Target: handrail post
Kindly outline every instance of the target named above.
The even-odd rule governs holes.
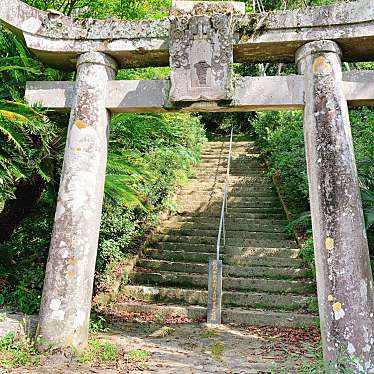
[[[233,136],[233,127],[231,131],[226,177],[221,212],[217,241],[216,252],[216,260],[210,260],[209,263],[208,296],[208,311],[207,320],[208,324],[221,324],[221,315],[222,293],[222,262],[220,259],[220,249],[222,236],[224,245],[226,245],[226,229],[225,214],[228,210],[228,188],[230,173]]]

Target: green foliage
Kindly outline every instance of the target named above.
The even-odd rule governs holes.
[[[200,144],[204,141],[204,133],[198,118],[187,115],[146,115],[126,114],[113,118],[110,144],[107,182],[97,261],[96,290],[106,289],[112,278],[113,263],[118,263],[130,253],[136,252],[145,234],[156,221],[159,212],[164,208],[170,194],[178,183],[187,178],[192,167],[199,157]],[[35,313],[38,309],[43,282],[45,265],[53,223],[54,209],[48,202],[48,194],[45,193],[42,200],[32,216],[25,219],[9,241],[0,246],[0,250],[4,260],[0,265],[0,279],[4,280],[6,285],[0,292],[6,303],[11,303],[25,313]]]
[[[131,363],[144,363],[148,361],[152,354],[150,352],[138,349],[136,350],[132,350],[128,352],[128,361]]]
[[[316,276],[315,258],[314,255],[314,246],[313,241],[311,238],[311,233],[309,230],[308,234],[309,238],[303,243],[303,245],[302,249],[300,253],[300,257],[302,258],[312,271],[314,276]]]
[[[171,4],[171,0],[149,0],[145,1],[141,0],[113,0],[109,1],[105,0],[93,0],[89,1],[83,0],[26,0],[25,2],[42,10],[53,9],[57,10],[67,15],[71,15],[89,18],[106,18],[110,16],[122,19],[134,19],[157,18],[161,18],[167,15]]]
[[[302,121],[302,113],[296,112],[263,112],[258,114],[252,124],[259,142],[270,164],[270,174],[276,177],[280,185],[280,190],[295,218],[289,225],[290,230],[296,228],[304,232],[307,238],[311,238],[311,221],[309,209],[309,194],[306,167]],[[374,110],[366,107],[350,111],[351,126],[362,194],[362,198],[371,253],[374,255],[374,145]],[[315,274],[313,240],[307,239],[302,250],[301,255]]]
[[[209,328],[204,329],[204,330],[201,334],[202,337],[207,339],[211,339],[215,338],[219,336],[219,332],[218,329],[207,327]]]
[[[5,280],[5,286],[0,287],[0,293],[6,302],[15,305],[22,313],[31,314],[37,311],[39,307],[41,290],[43,285],[45,264],[48,252],[50,237],[52,229],[53,208],[49,205],[42,202],[37,210],[32,216],[25,219],[23,223],[16,231],[10,240],[0,246],[0,251],[2,258],[0,265],[0,279]]]
[[[297,212],[308,210],[308,181],[307,177],[304,144],[304,139],[302,125],[302,113],[298,112],[262,112],[257,114],[257,118],[252,123],[255,132],[259,142],[270,162],[270,173],[282,181],[281,185],[282,193],[287,199],[291,209]]]
[[[0,86],[0,99],[8,99],[15,96],[18,99],[23,97],[26,81],[31,80],[59,80],[64,78],[66,75],[54,69],[47,67],[39,61],[34,59],[23,43],[4,27],[0,26],[0,75],[2,84]]]
[[[38,364],[40,360],[40,355],[36,348],[35,344],[28,339],[20,339],[16,338],[14,334],[8,332],[8,334],[0,338],[0,369],[9,369],[21,367],[30,367]]]
[[[57,164],[55,163],[62,146],[61,135],[64,131],[59,130],[54,121],[47,117],[46,112],[25,105],[22,101],[27,80],[40,80],[63,79],[64,75],[52,69],[46,67],[41,63],[33,58],[23,44],[13,35],[0,26],[0,59],[1,63],[0,76],[2,83],[0,87],[0,201],[4,202],[8,199],[14,197],[14,192],[19,183],[36,175],[41,177],[47,183],[52,182]]]
[[[191,171],[191,167],[199,160],[200,145],[205,139],[203,131],[198,118],[187,115],[155,115],[123,114],[115,117],[112,122],[111,129],[110,154],[120,157],[130,154],[130,158],[121,164],[130,168],[122,185],[131,188],[132,197],[128,198],[128,194],[123,195],[123,199],[117,198],[106,198],[104,205],[97,264],[99,289],[107,289],[108,279],[112,278],[111,274],[113,262],[118,262],[130,253],[135,253],[146,233],[155,223],[159,212],[167,207],[168,197],[173,191],[175,186],[187,178]],[[123,175],[123,171],[111,168],[113,175]]]
[[[36,175],[42,176],[49,188],[45,190],[42,200],[30,217],[26,217],[8,242],[0,245],[3,260],[0,265],[0,303],[11,303],[24,312],[32,313],[38,310],[54,214],[55,192],[58,188],[58,184],[68,117],[52,112],[45,112],[23,105],[22,100],[26,80],[68,80],[74,77],[49,68],[33,58],[24,45],[9,32],[0,28],[0,75],[3,83],[0,88],[0,150],[0,211],[8,199],[12,198],[20,182]],[[147,231],[156,221],[159,211],[170,205],[168,197],[178,183],[186,179],[193,164],[198,160],[199,144],[205,139],[198,118],[187,115],[124,114],[115,116],[112,121],[102,225],[97,262],[97,290],[107,284],[116,263],[120,263],[129,253],[134,253]],[[129,0],[94,0],[90,2],[79,0],[27,0],[28,4],[44,10],[53,9],[80,17],[117,18],[137,19],[142,18],[158,18],[166,15],[171,4],[170,0],[151,0],[147,1]],[[163,79],[169,75],[170,68],[122,69],[116,79]]]
[[[98,314],[94,311],[91,312],[90,320],[89,331],[94,334],[108,331],[108,324],[106,318],[103,316]]]
[[[14,191],[18,183],[22,180],[28,179],[33,175],[40,175],[46,183],[51,182],[51,158],[53,142],[56,137],[56,127],[42,112],[35,110],[20,102],[0,100],[0,200],[4,201],[14,196]]]
[[[214,360],[218,361],[222,361],[222,356],[224,352],[224,347],[225,349],[224,343],[219,341],[215,341],[212,346],[211,353]]]
[[[82,352],[77,354],[78,360],[81,364],[89,364],[94,365],[92,364],[111,363],[116,362],[119,358],[119,350],[118,346],[109,342],[96,339],[90,339],[88,344],[88,348]]]

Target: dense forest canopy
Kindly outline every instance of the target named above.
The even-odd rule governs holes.
[[[295,218],[309,209],[307,181],[301,113],[286,112],[282,113],[249,113],[192,115],[184,114],[126,114],[114,115],[112,120],[104,208],[97,265],[96,291],[108,288],[116,270],[129,254],[136,252],[144,238],[157,221],[160,211],[175,209],[175,203],[171,197],[176,187],[185,183],[199,159],[200,145],[209,137],[218,133],[225,134],[234,126],[235,132],[257,139],[269,163],[269,174],[278,178],[282,192]],[[0,28],[1,85],[0,95],[0,303],[12,303],[25,312],[32,313],[38,309],[54,214],[68,120],[68,115],[26,105],[23,98],[26,80],[74,80],[74,74],[55,70],[36,60],[26,47],[7,30]],[[135,19],[161,18],[167,16],[171,4],[169,0],[28,0],[28,4],[44,10],[53,9],[77,17]],[[363,108],[350,112],[368,230],[374,221],[374,147],[374,109]],[[330,0],[268,0],[256,1],[248,0],[247,12],[282,10],[338,2]],[[296,73],[295,64],[235,64],[235,73],[243,75],[271,75]],[[120,70],[117,79],[155,79],[168,77],[168,67]],[[313,265],[313,247],[310,238],[310,221],[307,213],[295,223],[302,228],[308,244],[305,248],[305,258]],[[374,69],[373,63],[345,65],[346,69]]]

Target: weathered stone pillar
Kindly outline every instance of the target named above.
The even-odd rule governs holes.
[[[59,347],[72,346],[82,349],[87,343],[92,292],[101,216],[106,167],[110,114],[106,108],[106,89],[108,81],[114,78],[117,68],[116,62],[109,56],[96,52],[90,52],[80,56],[77,65],[77,76],[74,101],[70,119],[64,162],[50,250],[46,271],[40,315],[40,332],[43,338]]]
[[[296,58],[300,72],[305,76],[305,99],[304,126],[312,218],[316,263],[319,308],[325,360],[336,373],[341,373],[344,367],[349,367],[358,373],[374,373],[374,307],[373,280],[370,267],[369,254],[353,147],[347,104],[343,92],[340,47],[332,41],[317,41],[306,44],[297,51]]]

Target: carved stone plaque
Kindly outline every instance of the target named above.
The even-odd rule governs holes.
[[[171,76],[171,88],[170,97],[171,101],[207,101],[230,100],[232,95],[232,84],[233,42],[232,19],[234,13],[239,11],[241,13],[245,12],[244,3],[228,2],[208,2],[174,1],[170,16],[170,65],[172,69]]]

